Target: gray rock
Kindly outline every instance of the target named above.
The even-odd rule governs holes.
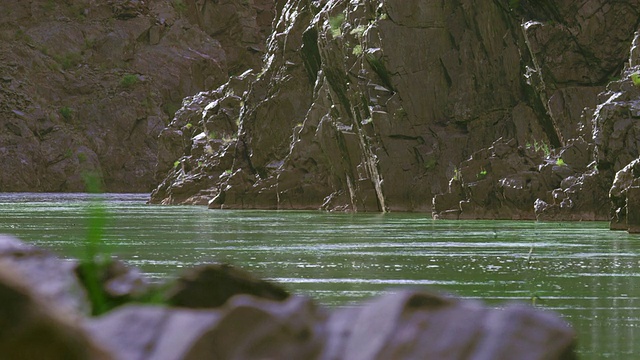
[[[64,261],[48,251],[26,244],[10,236],[0,235],[0,264],[11,269],[19,275],[24,286],[29,288],[41,298],[39,299],[58,311],[73,315],[90,314],[90,305],[85,291],[75,274],[75,261]]]
[[[2,305],[0,309],[0,352],[5,359],[28,360],[32,359],[73,360],[102,360],[113,359],[110,355],[87,336],[78,324],[78,317],[61,310],[61,302],[59,298],[55,299],[50,294],[46,294],[47,288],[42,294],[43,286],[34,286],[33,279],[26,278],[23,272],[13,269],[14,265],[5,261],[0,261],[0,301]],[[54,279],[57,275],[51,271],[60,271],[45,266],[49,271],[48,275]],[[3,240],[3,248],[7,243]]]
[[[114,355],[115,359],[141,359],[158,360],[191,359],[195,360],[208,359],[262,359],[267,358],[290,359],[312,359],[318,353],[321,345],[322,316],[308,299],[293,297],[285,302],[271,302],[247,296],[237,296],[223,307],[216,310],[173,309],[164,307],[128,306],[120,308],[100,318],[87,321],[85,326],[93,338],[106,346]]]
[[[92,337],[111,351],[115,359],[186,359],[185,355],[190,351],[192,346],[213,326],[220,316],[213,312],[190,310],[174,310],[164,307],[138,306],[132,305],[119,308],[99,318],[87,320],[85,327]]]
[[[555,315],[517,304],[507,305],[499,309],[487,307],[475,301],[463,301],[430,293],[411,291],[400,291],[379,298],[365,304],[361,307],[337,311],[328,320],[329,337],[321,359],[509,359],[516,357],[530,359],[574,359],[575,334],[569,326]]]

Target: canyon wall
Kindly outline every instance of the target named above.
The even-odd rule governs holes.
[[[307,209],[359,211],[433,211],[438,218],[512,218],[605,219],[611,216],[608,193],[616,173],[640,155],[635,122],[638,62],[635,34],[639,23],[638,0],[528,1],[522,0],[466,1],[388,0],[382,1],[242,0],[114,0],[103,2],[34,0],[3,2],[0,14],[0,164],[0,191],[85,191],[84,174],[98,174],[106,192],[147,192],[155,187],[150,201],[167,204],[207,204],[213,208]]]
[[[485,1],[428,1],[424,0],[340,1],[289,0],[276,6],[276,18],[261,71],[239,75],[216,90],[201,93],[189,99],[160,137],[160,166],[170,173],[152,194],[152,202],[169,204],[207,204],[214,208],[315,209],[362,211],[432,211],[434,195],[451,192],[450,179],[473,183],[486,177],[498,184],[511,170],[479,167],[462,173],[461,163],[500,139],[521,154],[529,150],[539,157],[523,170],[540,172],[545,162],[556,161],[564,146],[585,143],[573,149],[583,155],[571,173],[558,174],[538,192],[543,195],[559,186],[563,178],[593,168],[595,133],[593,115],[608,82],[621,79],[638,22],[637,1]],[[525,210],[513,218],[533,218],[536,197],[514,197]],[[474,196],[463,187],[450,212],[451,218],[460,216],[459,202]],[[486,218],[511,217],[509,211],[469,215]],[[505,182],[518,192],[530,191],[519,182]],[[486,192],[504,191],[503,187],[491,184]],[[498,199],[493,206],[504,207],[504,201]],[[478,202],[473,209],[488,205]],[[490,177],[495,170],[501,177]]]
[[[242,1],[162,0],[57,1],[47,0],[23,1],[6,0],[0,6],[0,162],[4,170],[0,173],[0,191],[85,191],[83,174],[94,173],[104,180],[104,190],[112,192],[148,192],[156,185],[157,137],[181,106],[183,98],[202,90],[214,88],[227,81],[230,74],[252,67],[258,68],[273,16],[272,1]]]

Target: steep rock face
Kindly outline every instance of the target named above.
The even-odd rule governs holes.
[[[558,137],[558,144],[552,141],[552,145],[565,145],[567,141],[580,135],[580,127],[589,127],[588,121],[580,120],[584,107],[594,108],[597,103],[596,96],[612,78],[618,77],[628,56],[628,50],[638,23],[638,0],[613,2],[602,0],[587,0],[573,1],[563,0],[561,1],[521,1],[521,8],[526,17],[523,26],[528,48],[533,58],[532,68],[528,69],[531,80],[543,102]]]
[[[223,176],[212,196],[212,206],[230,208],[318,208],[369,211],[401,210],[426,211],[431,209],[431,196],[444,191],[456,165],[473,151],[489,145],[498,137],[515,138],[521,144],[532,138],[549,141],[535,106],[529,104],[521,71],[527,63],[528,56],[521,46],[524,40],[516,14],[499,2],[430,3],[415,0],[411,1],[360,2],[330,1],[321,8],[314,2],[288,1],[282,9],[270,40],[264,68],[246,95],[240,115],[240,126],[231,175]]]
[[[637,1],[557,1],[429,2],[425,0],[347,1],[310,2],[290,0],[277,7],[275,27],[269,40],[263,70],[243,89],[224,96],[231,112],[238,115],[238,133],[220,148],[207,134],[227,131],[203,119],[205,103],[188,116],[199,119],[191,140],[175,135],[169,147],[177,150],[186,144],[187,150],[159,162],[159,168],[180,161],[158,189],[151,201],[166,203],[206,203],[213,208],[316,209],[363,211],[431,211],[433,195],[449,192],[449,182],[463,166],[457,165],[479,150],[491,146],[497,138],[513,139],[509,147],[557,149],[551,158],[538,158],[534,171],[546,181],[536,196],[524,194],[528,187],[517,188],[527,175],[503,171],[499,179],[513,185],[513,201],[497,202],[494,211],[469,213],[468,217],[510,215],[522,218],[534,218],[534,200],[541,199],[549,210],[571,196],[577,205],[567,211],[583,211],[577,218],[600,218],[605,216],[599,198],[579,200],[573,194],[583,190],[561,180],[570,176],[578,179],[593,159],[594,137],[602,125],[592,119],[607,83],[624,69],[638,19]],[[608,172],[601,176],[585,176],[588,184],[606,197]],[[208,146],[212,148],[209,158],[190,155],[190,151]],[[557,159],[570,160],[569,167],[551,171]],[[187,172],[179,163],[190,163]],[[492,185],[487,191],[500,190]]]
[[[640,80],[635,79],[640,72],[640,68],[637,64],[638,56],[634,46],[631,51],[627,68],[622,72],[622,79],[610,82],[604,91],[598,95],[598,105],[589,119],[591,133],[588,138],[594,150],[590,157],[593,161],[589,170],[581,174],[564,179],[562,188],[552,190],[554,202],[537,201],[535,207],[537,219],[548,220],[610,220],[612,229],[627,228],[626,215],[627,211],[626,190],[629,184],[622,186],[619,182],[619,173],[629,173],[628,166],[640,156],[640,130],[637,123],[640,92]],[[636,33],[634,43],[638,43],[638,34]]]
[[[640,224],[638,214],[638,201],[640,198],[638,190],[640,187],[640,158],[633,161],[616,173],[609,195],[612,205],[612,212],[610,228],[614,230],[625,230],[636,233],[640,232]]]
[[[162,0],[142,1],[116,0],[96,2],[70,0],[63,2],[40,0],[28,2],[11,0],[2,2],[0,17],[0,159],[4,169],[0,177],[0,191],[84,191],[83,173],[95,172],[103,177],[105,191],[122,192],[149,191],[156,183],[157,138],[185,97],[202,90],[214,88],[225,82],[230,71],[257,64],[264,41],[266,18],[270,18],[272,1],[247,2],[228,1],[217,4],[197,0],[175,1]],[[217,15],[226,16],[224,23],[216,20]],[[221,44],[215,37],[224,38]]]

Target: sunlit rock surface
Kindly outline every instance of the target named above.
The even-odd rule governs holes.
[[[638,188],[640,187],[640,158],[633,161],[616,173],[609,195],[611,202],[611,218],[610,227],[614,230],[627,230],[634,233],[640,232],[640,219],[637,214],[640,208]]]
[[[313,209],[360,211],[433,211],[433,195],[451,193],[449,184],[468,158],[501,138],[522,149],[547,150],[535,166],[546,182],[529,195],[520,190],[532,174],[513,172],[503,185],[485,189],[491,197],[502,196],[493,190],[506,189],[508,201],[493,202],[493,206],[481,212],[486,200],[477,201],[468,218],[519,218],[606,219],[609,212],[601,206],[614,176],[594,167],[595,154],[611,147],[600,140],[603,94],[609,81],[621,76],[620,84],[629,83],[628,60],[638,18],[637,1],[568,1],[535,3],[527,1],[435,3],[422,0],[344,1],[311,2],[291,0],[277,6],[273,31],[268,41],[262,70],[248,81],[244,87],[224,96],[230,114],[237,115],[238,131],[221,146],[215,140],[228,129],[205,119],[203,106],[184,108],[190,118],[200,118],[183,152],[159,160],[158,168],[175,166],[151,198],[158,203],[208,203],[211,208]],[[585,183],[585,190],[602,196],[573,195],[582,191],[562,180],[572,176]],[[190,151],[210,146],[209,156],[192,155]],[[451,218],[456,216],[457,207],[446,206]],[[554,171],[559,158],[567,167]],[[172,148],[178,149],[178,135]],[[217,94],[213,102],[222,102]]]

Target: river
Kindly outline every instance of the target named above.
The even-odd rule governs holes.
[[[428,214],[389,213],[385,214],[355,214],[318,212],[209,210],[204,207],[146,205],[147,195],[106,194],[99,196],[107,214],[103,249],[140,268],[156,282],[176,277],[184,268],[208,262],[227,262],[244,268],[259,276],[281,283],[294,292],[310,296],[326,306],[351,306],[356,302],[401,287],[416,287],[453,293],[465,298],[480,299],[494,306],[507,301],[519,301],[531,304],[534,296],[538,307],[560,313],[578,331],[580,359],[626,359],[640,353],[640,235],[609,231],[607,223],[597,222],[564,223],[519,221],[433,221]],[[87,194],[62,194],[0,193],[0,231],[52,250],[64,257],[80,256],[87,233],[87,205],[96,202]]]

